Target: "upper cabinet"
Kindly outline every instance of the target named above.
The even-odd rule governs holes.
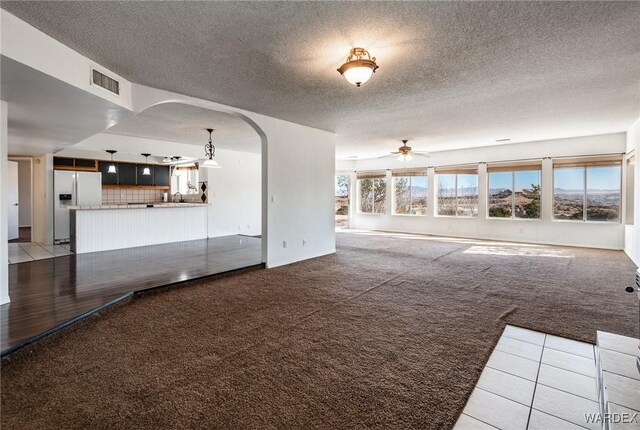
[[[155,166],[154,173],[154,185],[159,186],[170,186],[170,175],[169,166]]]
[[[150,186],[154,185],[153,179],[154,177],[154,170],[156,166],[152,165],[138,164],[137,167],[137,185],[146,186]],[[144,167],[148,167],[150,171],[150,175],[143,175]],[[160,168],[162,167],[157,167]]]
[[[137,185],[136,176],[136,164],[130,163],[124,163],[120,162],[118,165],[118,185],[122,185],[133,186]]]
[[[102,173],[102,186],[145,187],[156,187],[164,189],[170,188],[170,167],[165,165],[143,164],[125,162],[109,161],[59,157],[54,157],[54,169],[63,170],[98,171]],[[112,163],[116,164],[117,169],[117,173],[109,173],[108,168]],[[149,167],[150,171],[150,175],[143,175],[144,167]]]
[[[98,169],[102,174],[102,185],[118,185],[118,173],[109,173],[108,168],[111,163],[110,161],[98,161]]]

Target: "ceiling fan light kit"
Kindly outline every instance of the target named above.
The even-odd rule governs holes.
[[[344,63],[337,70],[348,82],[358,87],[367,82],[379,67],[376,63],[376,57],[371,57],[368,51],[362,48],[352,48],[349,55]]]

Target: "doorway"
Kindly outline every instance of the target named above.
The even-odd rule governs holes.
[[[27,243],[32,241],[32,180],[33,176],[32,167],[32,159],[29,157],[9,157],[8,166],[8,237],[9,243]]]
[[[350,175],[336,175],[335,180],[335,228],[348,229],[349,227],[349,203]]]

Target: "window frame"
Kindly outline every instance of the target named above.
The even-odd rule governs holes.
[[[487,172],[487,211],[486,218],[492,220],[496,220],[527,221],[525,222],[534,221],[542,221],[542,206],[543,198],[542,175],[542,168],[532,169],[517,169],[505,171],[501,171]],[[515,176],[517,172],[531,172],[534,171],[539,171],[540,201],[540,216],[536,218],[519,218],[515,216]],[[491,198],[491,182],[490,178],[492,173],[511,173],[511,193],[512,191],[511,200],[511,217],[500,217],[490,216]]]
[[[429,192],[429,177],[427,172],[424,172],[424,174],[412,174],[392,173],[392,191],[393,189],[392,198],[392,215],[395,216],[425,217],[428,216],[429,210],[428,200]],[[425,201],[426,199],[425,213],[423,214],[411,213],[413,205],[412,196],[413,198],[412,189],[412,177],[424,177],[426,182],[425,193],[426,191]],[[396,194],[395,179],[398,178],[409,178],[409,213],[404,214],[396,212]]]
[[[442,217],[461,218],[468,219],[479,218],[480,196],[478,185],[479,185],[479,173],[477,168],[452,168],[450,171],[446,170],[436,171],[434,176],[436,189],[435,190],[434,203],[435,201],[434,214],[435,217]],[[477,214],[473,215],[458,215],[458,201],[459,197],[458,190],[458,175],[476,175]],[[443,215],[439,213],[440,206],[439,181],[439,175],[453,175],[455,178],[455,192],[454,199],[455,203],[454,208],[455,215]]]
[[[608,163],[594,163],[584,162],[572,164],[554,164],[552,167],[552,190],[553,194],[552,217],[552,222],[586,223],[603,224],[621,224],[623,216],[622,212],[623,208],[623,192],[622,183],[623,179],[622,158]],[[620,196],[618,206],[618,220],[607,220],[601,221],[587,219],[588,207],[588,190],[587,186],[588,182],[588,169],[592,167],[616,167],[620,170],[618,189]],[[582,219],[560,219],[556,218],[555,202],[556,196],[555,188],[556,177],[555,173],[557,169],[567,169],[570,168],[578,168],[582,169],[583,183],[583,193],[582,200],[583,202]]]
[[[364,177],[356,178],[357,186],[357,213],[364,215],[382,215],[386,214],[387,210],[387,197],[385,192],[384,211],[380,212],[375,212],[375,186],[372,190],[371,197],[371,205],[372,211],[368,212],[362,211],[362,202],[361,181],[365,180],[378,181],[385,181],[385,189],[388,184],[386,183],[387,179],[386,176],[380,176],[378,177]]]

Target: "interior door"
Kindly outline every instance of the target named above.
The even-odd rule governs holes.
[[[8,236],[8,240],[18,239],[19,235],[19,195],[18,172],[18,162],[8,161]]]

